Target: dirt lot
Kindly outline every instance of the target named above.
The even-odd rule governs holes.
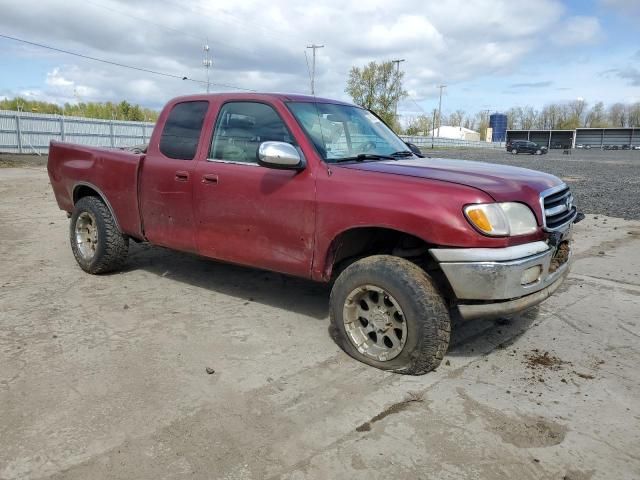
[[[0,168],[0,479],[192,478],[211,479],[315,478],[560,479],[638,479],[640,470],[640,222],[610,218],[597,211],[576,227],[574,271],[558,294],[533,311],[510,320],[468,322],[454,325],[452,344],[445,361],[436,372],[417,378],[384,373],[353,361],[338,349],[327,334],[327,289],[321,285],[266,272],[230,266],[156,248],[134,245],[126,272],[98,277],[84,274],[75,264],[67,240],[68,220],[56,207],[43,167]]]

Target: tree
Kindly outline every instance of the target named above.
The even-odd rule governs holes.
[[[405,130],[405,135],[429,135],[433,127],[431,118],[423,113],[417,117],[411,118]]]
[[[603,102],[599,102],[594,105],[586,115],[585,120],[585,126],[592,128],[602,128],[608,126],[608,122],[607,122],[604,104]]]
[[[626,127],[626,106],[622,103],[615,103],[609,107],[608,112],[608,116],[611,126],[616,127]]]
[[[449,115],[448,123],[452,126],[462,126],[464,120],[465,114],[466,113],[462,110],[458,110]]]
[[[121,120],[142,121],[146,120],[153,121],[157,120],[158,116],[158,112],[150,109],[140,107],[139,105],[133,105],[126,101],[116,104],[109,102],[103,103],[91,102],[74,104],[66,103],[62,105],[47,102],[32,100],[17,97],[12,99],[0,99],[0,110],[19,110],[27,112],[31,112],[102,119],[111,119],[115,118]]]
[[[374,112],[395,129],[399,131],[399,125],[395,116],[395,105],[408,94],[402,87],[403,72],[398,72],[391,61],[378,64],[373,61],[361,68],[353,66],[350,71],[345,92],[349,94],[355,103]]]

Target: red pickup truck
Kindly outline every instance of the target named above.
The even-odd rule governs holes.
[[[344,102],[299,95],[273,94],[209,94],[175,98],[164,107],[147,148],[135,152],[51,142],[47,171],[59,206],[70,216],[70,243],[79,267],[95,275],[122,267],[130,239],[226,261],[332,283],[330,302],[331,331],[338,344],[353,357],[374,367],[409,374],[423,374],[438,366],[448,347],[452,315],[470,319],[514,314],[541,302],[557,289],[569,271],[571,225],[581,218],[568,187],[555,176],[525,169],[477,162],[424,158],[412,144],[405,144],[372,112]]]

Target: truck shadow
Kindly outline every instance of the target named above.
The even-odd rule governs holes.
[[[293,312],[323,321],[328,320],[330,287],[324,284],[263,270],[224,263],[191,254],[178,252],[163,248],[131,243],[126,270],[144,270],[163,277],[217,293],[230,296],[244,301],[255,302]],[[509,319],[477,320],[466,321],[453,317],[450,346],[447,355],[452,356],[476,356],[496,349],[505,348],[519,337],[537,320],[539,312],[537,307]]]
[[[195,255],[132,242],[125,270],[144,270],[163,277],[249,302],[255,302],[291,311],[317,319],[325,320],[328,316],[329,287],[324,284],[263,270],[223,263]]]
[[[541,310],[536,306],[520,314],[507,318],[465,321],[458,318],[452,319],[450,344],[447,355],[452,356],[476,356],[496,350],[508,348],[538,320]]]

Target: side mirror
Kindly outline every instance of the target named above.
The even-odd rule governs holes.
[[[264,167],[278,169],[301,170],[305,168],[305,162],[296,148],[292,145],[285,142],[271,141],[261,142],[258,151],[258,164]]]
[[[424,154],[423,154],[418,146],[414,144],[409,142],[405,142],[405,143],[412,153],[419,157],[424,158]]]

